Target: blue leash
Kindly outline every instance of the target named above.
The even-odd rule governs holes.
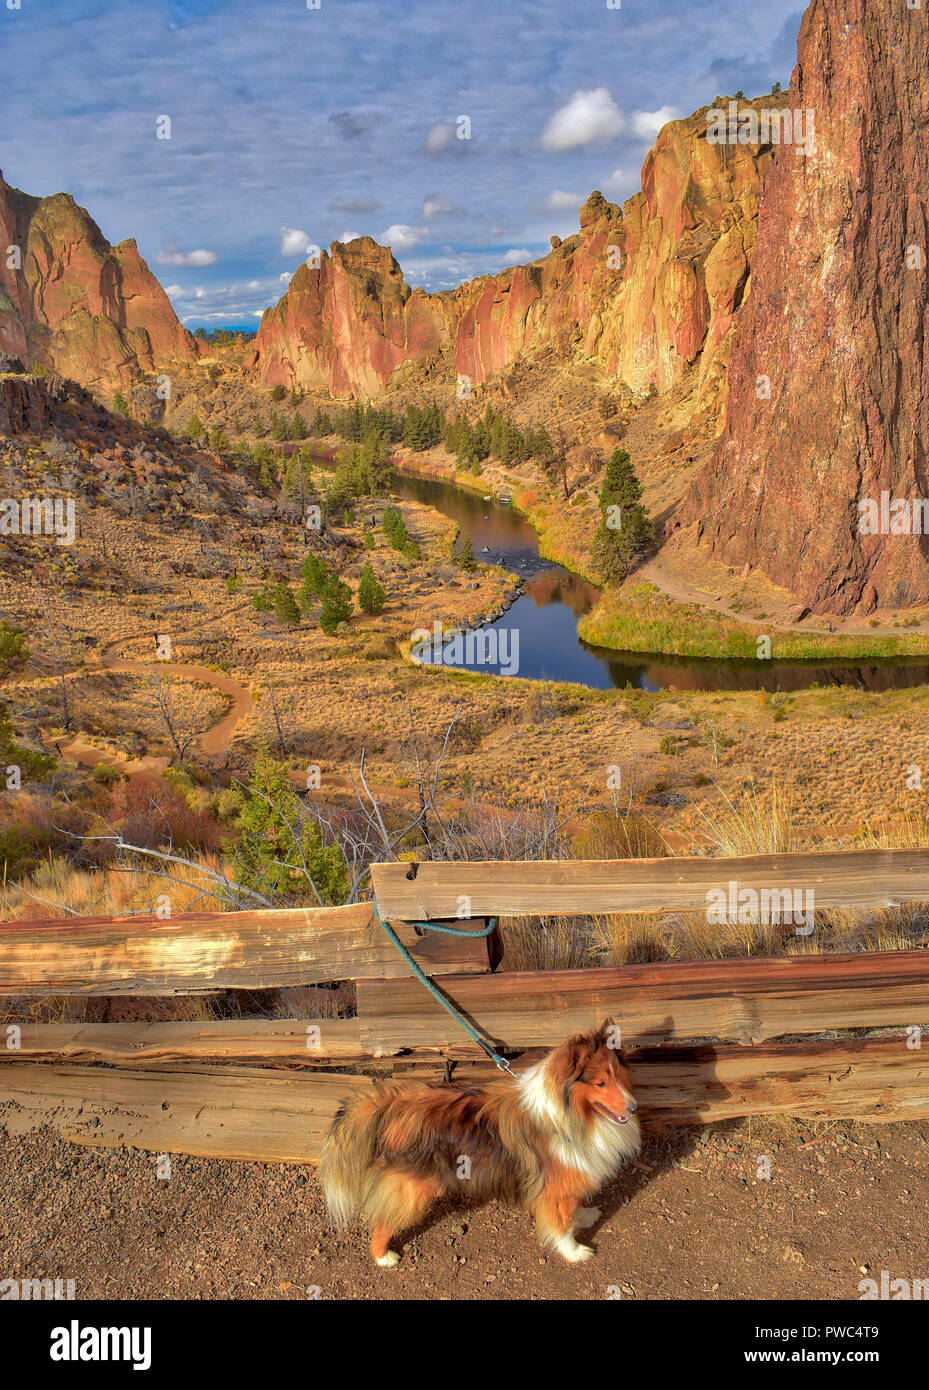
[[[516,1075],[507,1060],[492,1047],[488,1041],[479,1034],[423,971],[388,923],[381,917],[375,898],[372,894],[371,906],[375,917],[415,975],[445,1009],[475,1041],[499,1069],[507,1071],[511,1075]],[[495,929],[497,918],[490,918],[486,928],[473,930],[457,929],[434,922],[418,921],[406,924],[418,929],[463,938],[486,938]]]

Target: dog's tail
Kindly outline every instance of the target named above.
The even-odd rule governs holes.
[[[376,1149],[382,1099],[378,1094],[367,1093],[347,1100],[340,1105],[323,1143],[319,1172],[319,1176],[331,1218],[336,1226],[342,1228],[348,1225],[363,1203],[368,1188],[370,1172]]]

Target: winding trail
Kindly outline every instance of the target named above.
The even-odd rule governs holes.
[[[101,650],[98,665],[88,669],[87,674],[110,672],[160,677],[179,677],[212,686],[229,700],[228,708],[219,720],[197,736],[196,746],[205,756],[218,756],[228,749],[235,727],[253,708],[254,700],[249,689],[233,678],[196,663],[179,663],[161,660],[120,659],[117,652],[129,642],[157,638],[158,631],[117,638]],[[109,757],[93,745],[75,737],[69,741],[57,740],[55,744],[63,756],[82,765],[94,767],[101,763],[131,778],[162,773],[171,761],[170,757],[149,755],[139,758]],[[187,630],[178,639],[217,619],[209,618]],[[220,616],[225,618],[245,605],[237,605]]]

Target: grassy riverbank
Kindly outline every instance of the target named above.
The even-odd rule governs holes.
[[[758,660],[758,637],[770,637],[772,659],[807,660],[860,660],[929,655],[929,637],[923,634],[826,634],[807,629],[784,631],[762,623],[743,625],[700,605],[679,603],[648,582],[632,580],[618,589],[606,591],[597,606],[578,621],[579,635],[590,644],[614,649],[708,659]]]
[[[929,634],[879,631],[872,633],[826,633],[806,626],[788,630],[772,622],[741,622],[705,606],[672,598],[652,583],[634,577],[620,587],[604,591],[598,604],[578,621],[578,636],[592,645],[611,650],[715,660],[759,660],[758,638],[771,638],[770,659],[822,661],[871,660],[929,656]],[[554,496],[544,482],[519,479],[491,459],[479,475],[455,468],[453,456],[438,448],[416,456],[395,459],[399,471],[448,484],[468,493],[479,495],[511,493],[513,507],[536,531],[541,556],[597,586],[602,581],[589,556],[598,518],[597,498],[587,489],[576,492],[567,502]]]

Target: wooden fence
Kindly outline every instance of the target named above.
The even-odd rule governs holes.
[[[808,1118],[929,1119],[929,1049],[914,1045],[929,1019],[929,952],[925,949],[666,963],[597,969],[514,972],[501,967],[501,933],[467,939],[418,932],[411,922],[453,920],[464,904],[472,916],[456,925],[477,930],[491,916],[704,910],[711,890],[813,890],[815,906],[883,908],[929,900],[929,850],[701,859],[376,865],[371,874],[379,908],[428,975],[493,1042],[518,1052],[517,1069],[563,1038],[610,1015],[619,1023],[645,1119],[687,1124],[778,1112]],[[484,1078],[494,1067],[410,971],[366,904],[339,908],[187,914],[171,918],[74,918],[0,923],[0,1018],[21,1015],[24,1001],[81,996],[176,996],[354,980],[358,1013],[350,1019],[267,1018],[155,1023],[0,1023],[0,1122],[16,1133],[48,1123],[79,1142],[268,1161],[311,1162],[340,1099],[375,1075]]]

